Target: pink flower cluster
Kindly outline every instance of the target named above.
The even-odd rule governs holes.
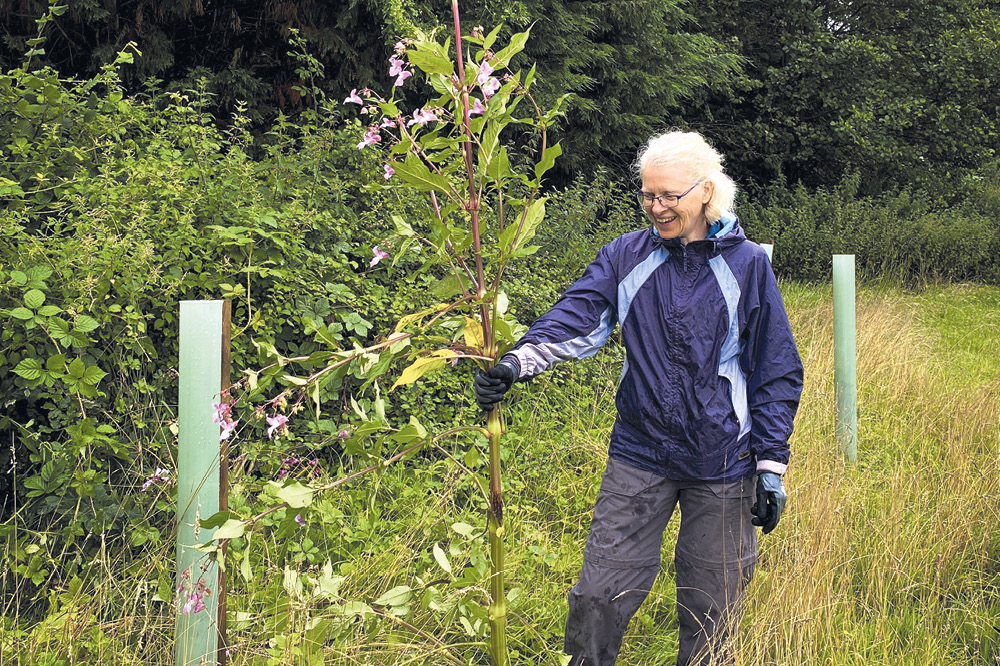
[[[317,476],[320,472],[318,458],[313,459],[306,461],[301,460],[297,458],[291,457],[289,458],[283,458],[281,461],[283,466],[278,473],[277,479],[282,480],[293,468],[301,463],[308,464],[311,469],[311,476]]]
[[[212,592],[204,581],[204,577],[200,576],[193,590],[188,590],[190,579],[190,567],[181,573],[181,580],[176,589],[178,596],[178,602],[180,605],[180,613],[186,614],[195,613],[205,610],[206,606],[204,602],[205,597],[211,596]]]
[[[269,439],[273,439],[276,432],[281,431],[283,433],[287,431],[287,423],[288,419],[286,415],[278,414],[273,417],[267,417],[266,421],[269,426],[267,432]]]
[[[221,425],[220,441],[228,440],[238,424],[238,421],[232,419],[232,413],[231,404],[225,399],[229,396],[223,396],[223,402],[219,403],[213,403],[213,409],[215,413],[212,421]]]
[[[142,487],[143,492],[156,483],[161,482],[169,483],[170,470],[162,468],[157,468],[153,474],[145,482]]]

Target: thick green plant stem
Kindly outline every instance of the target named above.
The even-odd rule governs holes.
[[[500,405],[489,414],[487,426],[489,433],[489,458],[490,464],[488,526],[491,560],[490,595],[491,599],[488,615],[491,629],[490,638],[490,651],[493,666],[509,666],[506,631],[507,601],[505,591],[505,559],[502,482],[500,446],[502,432],[500,420]]]

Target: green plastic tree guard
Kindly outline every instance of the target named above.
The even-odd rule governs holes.
[[[835,434],[837,441],[848,462],[855,462],[857,455],[857,398],[856,343],[855,278],[855,255],[833,255],[835,386],[837,413]]]
[[[216,561],[195,547],[211,539],[214,530],[200,528],[197,522],[219,512],[220,482],[220,426],[213,421],[213,403],[219,401],[221,378],[223,338],[223,301],[181,301],[180,306],[179,397],[179,444],[177,486],[178,517],[177,542],[177,560],[178,612],[176,622],[175,662],[177,666],[199,666],[216,663],[218,648],[218,625],[219,573]]]
[[[764,250],[769,260],[773,262],[772,258],[773,254],[773,244],[769,243],[762,243],[761,246]]]

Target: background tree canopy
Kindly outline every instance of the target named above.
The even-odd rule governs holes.
[[[518,65],[537,63],[542,104],[566,92],[574,93],[557,134],[565,155],[554,178],[558,185],[603,166],[624,174],[645,137],[673,126],[696,129],[710,136],[728,157],[730,170],[753,196],[777,178],[811,187],[834,185],[851,172],[864,173],[861,195],[913,184],[941,188],[996,158],[1000,89],[994,80],[1000,64],[1000,4],[990,0],[898,0],[888,3],[829,0],[706,0],[695,4],[671,0],[598,1],[588,0],[472,0],[460,3],[468,25],[504,23],[507,34],[531,27],[532,38]],[[178,0],[110,4],[87,0],[66,0],[69,10],[58,18],[36,63],[50,64],[65,76],[89,76],[132,41],[142,53],[124,75],[132,91],[152,77],[169,89],[192,89],[200,79],[214,95],[217,117],[224,119],[239,100],[260,130],[269,127],[279,111],[293,115],[310,101],[302,98],[303,75],[287,52],[291,30],[299,30],[326,72],[320,84],[333,97],[382,82],[393,42],[417,29],[447,24],[451,3],[408,0],[292,1]],[[46,6],[42,0],[6,0],[0,3],[4,32],[0,64],[8,68],[20,63]]]

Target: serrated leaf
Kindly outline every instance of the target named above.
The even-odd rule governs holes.
[[[384,593],[374,602],[376,605],[391,606],[401,606],[406,604],[411,598],[411,588],[406,585],[402,585],[393,588]]]
[[[95,385],[108,374],[96,366],[91,366],[87,367],[81,379],[85,383],[91,385]]]
[[[464,337],[466,345],[475,349],[482,349],[484,345],[484,334],[482,326],[479,321],[471,317],[465,317]]]
[[[87,333],[96,330],[99,326],[98,321],[91,317],[86,315],[80,315],[77,319],[75,325],[75,331],[82,333]]]
[[[45,305],[38,310],[38,315],[46,317],[50,317],[59,314],[63,310],[57,306],[51,305]]]
[[[534,237],[537,227],[544,218],[546,198],[542,197],[534,201],[518,219],[517,223],[511,223],[500,236],[501,246],[510,253],[514,253]],[[523,222],[520,221],[523,216]]]
[[[13,369],[14,373],[29,381],[37,379],[42,376],[43,372],[41,363],[38,359],[30,358],[25,358]]]
[[[407,56],[410,63],[419,68],[426,73],[431,74],[439,74],[446,77],[450,77],[453,75],[454,67],[450,59],[434,53],[428,50],[420,49],[408,51]]]
[[[390,389],[390,391],[401,385],[407,385],[412,383],[428,372],[439,369],[445,365],[448,360],[457,356],[455,351],[448,349],[438,350],[428,356],[420,357],[404,370],[402,374],[393,385]]]
[[[45,298],[44,292],[36,289],[32,289],[24,294],[24,302],[26,307],[36,310],[40,308],[44,304]]]
[[[49,372],[62,372],[64,366],[66,361],[65,355],[61,354],[56,354],[48,358],[46,362],[46,367]]]
[[[70,376],[77,380],[81,379],[84,375],[86,368],[84,361],[77,356],[70,364],[68,369]]]
[[[527,41],[529,35],[529,31],[524,32],[513,35],[508,46],[496,53],[495,60],[499,61],[500,65],[507,66],[513,56],[522,51]],[[497,69],[501,68],[498,65]]]
[[[28,276],[24,272],[15,270],[10,272],[10,278],[15,284],[19,286],[24,285],[28,282]]]
[[[446,572],[450,574],[452,573],[452,568],[443,549],[436,543],[433,545],[433,555],[439,566]]]
[[[32,319],[35,315],[32,311],[23,307],[18,307],[9,311],[10,316],[22,320],[28,320]]]
[[[431,172],[424,162],[410,152],[403,163],[397,163],[395,170],[396,175],[419,191],[435,191],[446,193],[451,192],[450,182],[445,176]]]
[[[31,267],[23,274],[26,275],[27,281],[41,281],[46,279],[52,275],[53,271],[49,266],[42,265]]]
[[[308,506],[312,503],[313,497],[313,490],[297,482],[295,482],[279,489],[276,494],[278,498],[285,502],[292,508],[303,508]]]

